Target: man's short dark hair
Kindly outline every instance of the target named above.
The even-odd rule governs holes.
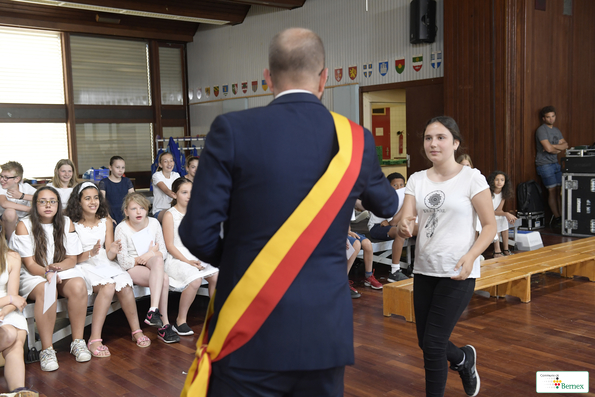
[[[314,76],[319,75],[324,68],[325,61],[324,46],[319,36],[308,29],[292,28],[280,32],[275,35],[272,40],[269,47],[269,69],[273,83],[276,85],[283,79],[288,79],[294,82],[299,82],[304,76]]]
[[[541,109],[539,115],[540,113],[540,118],[542,119],[544,118],[546,114],[551,112],[556,113],[555,107],[550,105],[551,106],[546,106]]]

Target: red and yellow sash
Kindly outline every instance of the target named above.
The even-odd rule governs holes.
[[[239,348],[251,339],[276,306],[319,243],[348,197],[359,175],[364,145],[363,128],[340,115],[331,112],[334,119],[339,147],[338,153],[332,159],[328,168],[301,203],[262,249],[223,304],[213,334],[209,340],[208,334],[209,324],[212,316],[215,296],[211,297],[205,322],[197,344],[197,352],[186,379],[181,396],[206,396],[211,372],[211,362],[219,360]]]

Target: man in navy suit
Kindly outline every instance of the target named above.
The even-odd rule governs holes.
[[[187,213],[180,227],[183,242],[198,258],[219,267],[220,271],[207,338],[213,339],[223,306],[252,263],[330,167],[331,161],[340,149],[333,117],[320,101],[329,70],[324,66],[324,48],[319,36],[306,29],[291,28],[274,36],[269,48],[269,69],[264,69],[264,77],[275,98],[268,106],[220,115],[212,124],[200,161]],[[379,166],[372,133],[361,130],[361,154],[352,185],[341,200],[327,228],[320,232],[320,239],[278,302],[250,339],[235,350],[218,360],[213,359],[208,396],[343,396],[344,367],[354,363],[352,305],[345,269],[346,264],[345,243],[352,211],[357,198],[361,198],[364,206],[383,217],[392,217],[398,208],[398,199]],[[320,229],[308,229],[303,234],[307,237]],[[288,256],[300,254],[299,244]]]

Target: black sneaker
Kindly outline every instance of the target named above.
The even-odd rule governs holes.
[[[411,277],[408,277],[403,273],[401,269],[398,270],[390,274],[388,278],[387,278],[389,282],[395,282],[409,279]]]
[[[170,324],[168,324],[158,329],[158,338],[164,342],[167,343],[175,343],[180,341],[180,337],[174,332]]]
[[[468,345],[461,348],[465,355],[465,361],[461,366],[451,365],[450,368],[459,372],[466,394],[471,397],[475,396],[479,393],[480,387],[480,379],[476,367],[476,351],[473,346]]]
[[[172,329],[179,335],[185,336],[194,334],[194,331],[189,327],[187,323],[182,323],[184,324],[178,325],[175,321],[172,325]]]
[[[161,319],[161,315],[158,308],[153,311],[148,311],[144,321],[145,323],[154,327],[161,328],[163,327],[163,323]]]

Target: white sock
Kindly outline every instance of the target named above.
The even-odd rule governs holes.
[[[396,272],[400,270],[400,263],[394,264],[396,263],[392,263],[391,266],[391,273],[392,273]]]
[[[154,311],[159,308],[156,307],[151,307],[150,306],[149,311]]]

